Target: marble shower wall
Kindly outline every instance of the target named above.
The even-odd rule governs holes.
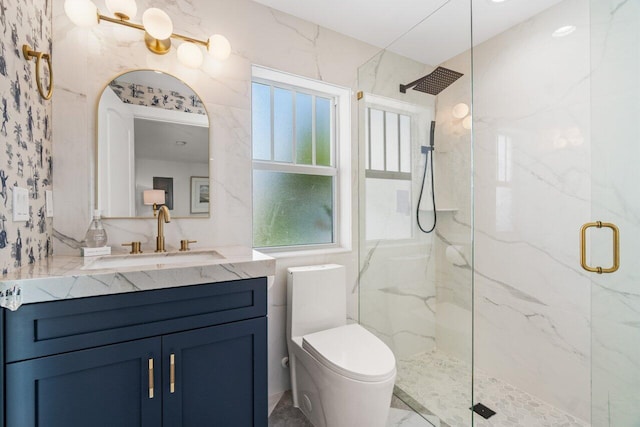
[[[22,54],[22,44],[28,44],[36,51],[51,52],[51,24],[52,2],[48,0],[0,0],[0,182],[0,268],[3,274],[46,257],[52,252],[52,219],[45,216],[45,191],[52,188],[51,101],[45,101],[39,95],[35,78],[35,61],[27,61]],[[12,222],[12,198],[15,185],[29,190],[29,221]],[[49,83],[43,82],[47,89]],[[52,62],[57,66],[55,57]]]
[[[590,293],[589,278],[579,265],[578,238],[581,225],[590,220],[589,37],[589,4],[579,0],[566,0],[474,48],[474,141],[473,164],[454,136],[450,142],[466,161],[449,169],[456,175],[474,171],[474,209],[472,213],[466,193],[461,198],[459,225],[467,226],[473,214],[475,223],[474,240],[474,361],[476,367],[584,420],[590,420]],[[438,296],[449,301],[449,317],[471,318],[469,292],[453,288],[447,295],[439,290]],[[564,38],[552,38],[552,32],[563,25],[575,25],[578,30]],[[439,106],[456,104],[454,92],[445,92],[439,98]],[[464,67],[469,58],[463,55],[445,63],[449,68]],[[450,343],[451,350],[464,349],[470,337],[459,336],[463,341]],[[438,305],[438,316],[447,312]],[[453,186],[467,193],[467,186]]]
[[[435,349],[435,257],[432,252],[433,244],[431,236],[420,234],[414,222],[415,208],[418,198],[422,164],[420,150],[421,141],[428,137],[428,120],[417,120],[417,116],[412,116],[411,155],[410,209],[405,218],[411,223],[412,239],[366,241],[366,227],[384,230],[391,226],[384,221],[385,215],[377,214],[379,224],[368,224],[367,221],[373,222],[373,213],[366,210],[385,204],[397,207],[398,203],[390,194],[366,194],[365,166],[361,166],[359,188],[360,209],[360,322],[384,341],[393,351],[397,359]],[[387,100],[401,101],[406,108],[423,108],[431,120],[435,104],[435,97],[414,91],[402,94],[398,91],[398,84],[412,81],[432,71],[432,67],[384,50],[362,65],[358,72],[358,86],[365,94],[359,105],[361,165],[365,164],[365,118],[367,105],[377,109],[388,110],[393,107],[401,109],[402,105]],[[369,101],[369,93],[378,96],[374,102]],[[403,217],[395,216],[393,221],[404,221]]]
[[[592,309],[592,425],[628,426],[640,424],[640,271],[637,264],[640,251],[640,199],[637,188],[640,172],[637,163],[640,158],[640,129],[637,124],[640,114],[640,3],[632,1],[591,0],[591,80],[592,212],[591,220],[600,220],[614,223],[620,228],[621,260],[620,268],[615,274],[591,275]],[[611,233],[596,231],[592,233],[591,265],[611,265]]]
[[[210,115],[211,219],[175,219],[165,227],[168,250],[175,249],[181,238],[197,239],[199,247],[226,245],[252,246],[251,148],[251,64],[257,64],[355,89],[358,66],[374,55],[379,49],[248,0],[193,0],[185,2],[138,0],[138,10],[142,11],[151,6],[163,8],[172,18],[176,31],[203,39],[212,33],[224,34],[231,42],[233,53],[227,61],[219,64],[207,55],[201,70],[186,69],[178,63],[174,49],[165,56],[154,55],[146,49],[141,32],[105,23],[90,29],[77,28],[65,17],[62,0],[54,2],[54,53],[57,60],[57,76],[53,116],[55,130],[56,188],[54,243],[56,253],[75,255],[89,223],[94,197],[95,112],[99,95],[105,84],[124,71],[134,69],[157,69],[175,75],[187,83],[200,96]],[[274,394],[289,389],[288,371],[282,368],[280,361],[286,354],[285,328],[286,308],[286,267],[333,262],[347,266],[349,316],[357,319],[357,250],[346,250],[322,255],[306,254],[278,257],[276,281],[269,294],[269,393]],[[138,239],[147,249],[154,246],[156,220],[105,220],[110,243],[114,248],[125,242]],[[357,185],[357,145],[353,143],[352,185]],[[357,243],[357,219],[354,215],[352,223],[353,245]],[[355,96],[351,122],[356,123]],[[353,126],[353,141],[357,141],[357,127]],[[98,1],[96,6],[105,11],[104,2]],[[352,207],[358,206],[354,190]]]

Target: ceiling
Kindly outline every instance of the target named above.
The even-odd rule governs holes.
[[[197,163],[209,163],[209,128],[182,124],[149,120],[134,118],[135,146],[135,158],[142,158],[169,161],[175,161]],[[186,145],[179,145],[175,141],[185,141]]]
[[[381,48],[387,48],[392,51],[425,64],[435,66],[458,54],[468,50],[470,46],[470,0],[254,0],[257,2]],[[507,0],[498,3],[490,0],[473,0],[473,10],[474,44],[476,45],[537,14],[562,0]]]

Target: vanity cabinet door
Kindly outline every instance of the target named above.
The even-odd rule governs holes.
[[[267,317],[262,317],[163,336],[163,353],[163,423],[163,427],[199,427],[206,426],[267,427]]]
[[[13,363],[6,365],[6,427],[67,427],[80,426],[157,427],[161,425],[162,406],[161,385],[161,338],[150,338]],[[153,398],[150,394],[149,372],[153,372]],[[150,370],[149,360],[153,360],[154,370]]]

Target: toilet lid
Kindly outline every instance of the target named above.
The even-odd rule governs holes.
[[[328,368],[346,377],[361,381],[374,382],[386,380],[395,374],[395,358],[392,352],[381,340],[358,324],[352,324],[329,329],[303,336],[302,347]]]

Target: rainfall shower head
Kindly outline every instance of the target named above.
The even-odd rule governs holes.
[[[429,74],[417,80],[406,85],[400,85],[400,93],[406,93],[406,90],[412,88],[418,91],[433,95],[437,95],[446,88],[462,76],[464,74],[439,66]]]

